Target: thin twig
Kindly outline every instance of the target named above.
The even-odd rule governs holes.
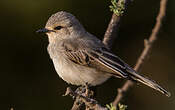
[[[80,110],[80,108],[84,105],[82,104],[78,104],[79,101],[76,97],[76,100],[75,100],[73,105],[71,109],[72,110]],[[80,103],[81,103],[81,102],[80,101]]]
[[[119,16],[114,13],[113,14],[111,18],[110,23],[109,22],[108,27],[106,31],[103,39],[103,43],[110,48],[111,48],[114,41],[117,37],[117,35],[119,28],[120,20],[122,16],[122,15]],[[118,4],[122,2],[123,2],[125,10],[127,9],[127,7],[128,3],[132,0],[119,0],[118,3]]]
[[[148,55],[149,54],[151,49],[157,38],[158,33],[162,24],[163,17],[164,17],[166,12],[166,8],[167,0],[161,0],[160,3],[160,9],[158,15],[156,19],[156,23],[148,40],[146,38],[144,41],[144,46],[145,46],[140,56],[137,61],[136,66],[135,64],[134,70],[139,71],[140,71],[141,68]],[[124,95],[123,93],[127,92],[129,89],[129,88],[133,86],[134,84],[133,82],[128,80],[123,86],[122,88],[118,89],[118,94],[115,99],[113,103],[113,105],[116,105],[114,106],[118,105],[118,104],[123,97]]]

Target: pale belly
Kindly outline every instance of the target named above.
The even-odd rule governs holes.
[[[93,86],[98,85],[106,81],[110,76],[109,74],[104,73],[100,71],[98,71],[95,69],[84,66],[83,66],[76,64],[73,62],[69,60],[67,60],[62,56],[60,56],[56,58],[52,58],[57,74],[65,81],[68,83],[72,84],[73,85],[85,85],[87,83]]]

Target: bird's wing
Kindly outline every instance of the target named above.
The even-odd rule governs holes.
[[[90,48],[82,49],[78,49],[72,50],[71,51],[72,45],[70,49],[69,46],[68,47],[64,47],[69,51],[65,51],[64,53],[69,59],[75,63],[80,65],[92,67],[97,69],[101,71],[107,72],[114,75],[114,76],[119,77],[127,78],[128,77],[127,70],[127,64],[123,62],[120,58],[110,52],[111,51],[103,46],[97,48],[93,48],[89,49]],[[66,46],[65,44],[64,46]]]
[[[93,57],[95,60],[97,62],[103,65],[103,67],[108,68],[114,72],[111,72],[111,74],[115,75],[113,76],[119,75],[120,77],[127,78],[128,76],[127,72],[128,66],[127,64],[118,57],[110,52],[110,50],[104,47],[100,47],[102,48],[95,49],[88,52],[87,52],[89,56]]]

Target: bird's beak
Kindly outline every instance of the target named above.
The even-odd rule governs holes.
[[[38,30],[35,32],[40,33],[47,33],[53,31],[45,28],[43,28]]]

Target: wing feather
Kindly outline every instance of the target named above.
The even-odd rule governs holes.
[[[127,67],[126,67],[127,65],[118,57],[111,53],[108,49],[103,47],[104,48],[90,49],[84,49],[76,51],[67,51],[65,52],[68,58],[75,63],[79,64],[80,65],[86,66],[90,66],[94,68],[96,68],[102,71],[110,73],[117,77],[121,77],[126,78],[128,77],[127,70],[126,72]]]
[[[111,73],[112,74],[115,76],[115,75],[119,76],[118,75],[121,77],[126,78],[128,77],[127,70],[127,65],[119,58],[110,52],[109,51],[105,51],[108,49],[103,50],[105,49],[102,50],[102,48],[98,50],[94,50],[90,52],[92,53],[88,54],[88,55],[94,58],[97,62],[101,63],[104,67],[111,69],[111,70],[115,72]]]

